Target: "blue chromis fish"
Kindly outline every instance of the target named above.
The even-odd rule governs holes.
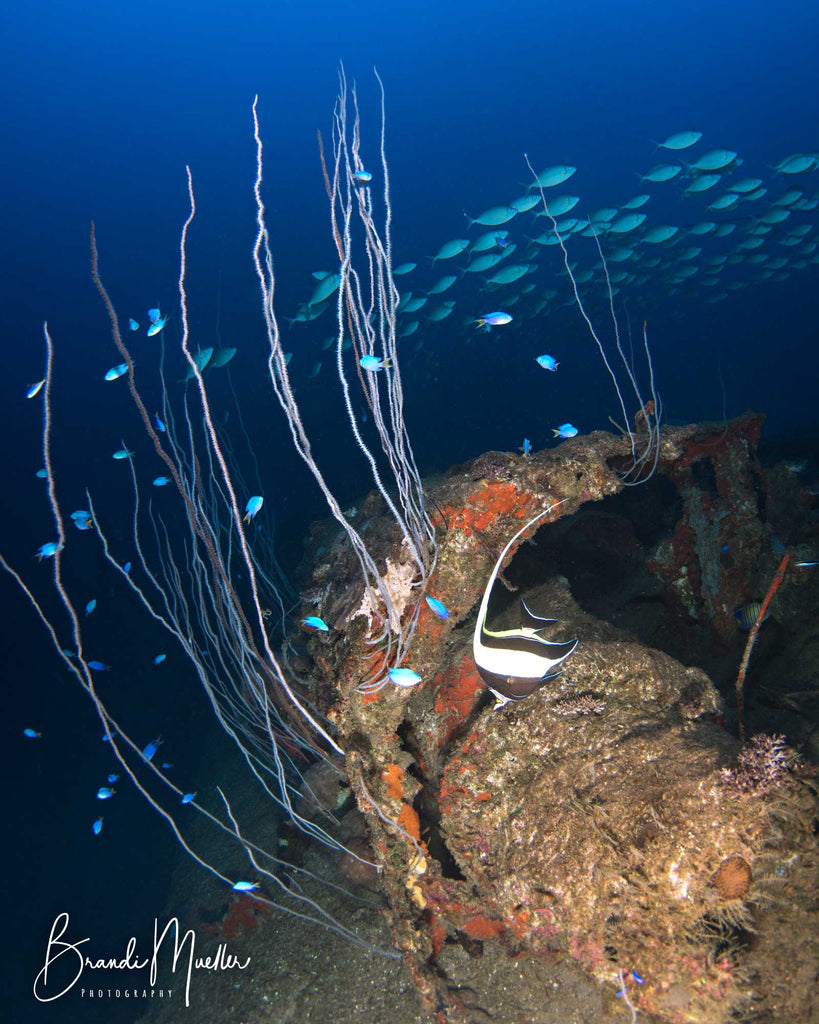
[[[29,386],[26,392],[26,398],[29,399],[35,397],[41,390],[45,383],[45,378]]]
[[[105,800],[109,799],[114,795],[116,791],[108,787],[100,787],[97,792],[96,797],[99,800]]]
[[[49,542],[40,546],[35,554],[39,562],[46,558],[52,557],[63,547],[59,542],[55,541],[53,542]]]
[[[153,486],[158,487],[165,486],[171,483],[170,478],[163,476],[159,476],[153,480]]]
[[[449,611],[446,607],[440,600],[427,596],[426,595],[425,601],[433,612],[440,618],[444,620],[448,619],[450,615]]]
[[[570,423],[567,422],[561,425],[557,428],[553,428],[554,437],[559,437],[564,439],[573,437],[578,434],[578,429]]]
[[[42,734],[34,729],[28,727],[23,729],[23,735],[27,737],[32,739],[37,738],[41,738]]]
[[[123,460],[130,459],[135,453],[129,450],[125,447],[122,448],[113,453],[113,460]]]
[[[302,624],[314,629],[325,632],[329,632],[329,627],[319,616],[310,616],[302,620]]]
[[[82,531],[90,530],[93,526],[93,521],[90,511],[84,510],[78,510],[71,513],[70,517],[75,527]]]
[[[149,743],[142,751],[142,755],[147,761],[151,761],[155,754],[158,748],[163,742],[161,733],[157,738]]]
[[[46,468],[42,468],[37,470],[35,475],[41,479],[47,479],[48,475]]]
[[[251,892],[259,888],[258,883],[254,883],[243,881],[237,881],[232,887],[233,890],[239,892]]]
[[[160,432],[165,433],[166,431],[166,427],[164,423],[157,413],[155,414],[154,421],[157,428]]]
[[[101,816],[93,822],[92,827],[92,831],[94,835],[98,835],[101,833],[103,825],[103,817]]]
[[[542,368],[553,372],[557,371],[559,364],[552,355],[545,354],[540,356],[536,357],[536,361]]]
[[[127,373],[128,369],[128,363],[120,363],[106,371],[104,377],[105,381],[112,381],[121,377]]]
[[[734,613],[734,615],[740,628],[744,630],[751,630],[758,617],[762,607],[762,602],[756,601],[747,604],[737,609]],[[770,617],[770,613],[767,609],[760,623],[765,621]]]
[[[529,438],[524,437],[522,446],[519,447],[525,458],[530,456],[532,451],[532,446],[531,442]]]
[[[97,605],[96,599],[92,599],[87,602],[85,609],[85,615],[87,616],[91,614],[95,609]]]
[[[89,669],[93,671],[110,671],[110,666],[96,660],[91,660],[86,663]]]
[[[107,776],[107,781],[110,785],[116,783],[119,779],[119,775],[115,773],[112,773]]]
[[[124,563],[123,567],[123,571],[126,575],[129,574],[132,566],[132,562],[128,561]]]
[[[501,311],[494,311],[477,318],[473,323],[479,328],[487,332],[494,326],[499,326],[508,324],[513,320],[513,316],[507,312]]]
[[[153,660],[153,664],[157,665],[161,664],[166,658],[166,654],[162,653],[155,656]]]
[[[184,795],[181,799],[182,805],[187,804],[193,801],[196,795],[195,791]]]
[[[354,172],[352,177],[357,184],[369,184],[372,180],[372,174],[364,169],[361,169]]]
[[[244,522],[248,523],[256,516],[263,506],[264,498],[261,496],[253,496],[248,499],[245,510]]]
[[[368,371],[373,372],[378,371],[391,366],[391,361],[388,359],[381,359],[373,355],[365,355],[360,358],[359,363],[362,368]]]
[[[159,308],[152,308],[147,311],[148,318],[151,322],[147,332],[147,337],[152,337],[160,333],[166,324],[168,318],[162,316]]]
[[[129,318],[128,324],[130,331],[138,331],[140,324],[133,318]]]
[[[391,668],[388,673],[390,681],[396,686],[401,687],[411,687],[416,685],[421,682],[422,677],[413,671],[407,668]]]

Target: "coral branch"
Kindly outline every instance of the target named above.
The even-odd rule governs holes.
[[[745,737],[743,714],[744,710],[743,693],[743,686],[752,650],[756,640],[760,626],[766,615],[770,602],[784,579],[787,566],[792,554],[792,548],[788,548],[778,568],[759,610],[750,632],[746,645],[735,685],[736,693],[740,740],[744,743]]]

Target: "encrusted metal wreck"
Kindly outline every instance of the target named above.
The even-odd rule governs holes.
[[[798,1019],[798,995],[781,984],[782,964],[819,964],[816,821],[818,805],[810,771],[777,739],[770,771],[761,753],[761,782],[736,781],[738,742],[726,729],[722,697],[696,662],[709,643],[717,651],[736,643],[733,613],[768,569],[761,501],[764,483],[755,454],[762,418],[750,415],[730,423],[665,430],[655,479],[625,494],[621,474],[631,449],[625,439],[598,432],[529,457],[490,452],[425,484],[429,507],[437,508],[439,563],[424,592],[450,609],[445,621],[423,606],[407,664],[424,680],[414,689],[385,688],[376,694],[358,692],[384,655],[367,641],[378,632],[378,603],[363,593],[356,559],[327,523],[315,526],[305,587],[332,630],[310,640],[313,697],[338,730],[349,788],[364,816],[397,948],[404,954],[425,1004],[441,1021],[471,1021],[489,994],[455,965],[449,953],[455,943],[475,958],[491,948],[511,957],[569,963],[600,982],[612,1004],[624,978],[642,1020],[716,1023],[763,1005],[779,1019]],[[477,606],[498,553],[524,522],[561,501],[511,562],[507,594],[489,610],[493,622],[515,626],[519,598],[536,614],[561,620],[545,634],[552,640],[581,639],[561,674],[526,700],[496,710],[472,660],[471,640]],[[380,515],[378,496],[368,498],[355,517],[399,610],[422,597],[391,519]],[[753,930],[760,934],[749,950],[740,940]],[[635,632],[657,638],[652,647],[637,641]]]

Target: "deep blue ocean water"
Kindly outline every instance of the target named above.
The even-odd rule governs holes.
[[[138,369],[155,359],[157,346],[144,332],[149,305],[170,314],[165,336],[171,386],[179,389],[178,239],[187,211],[185,164],[192,169],[198,208],[188,247],[193,345],[238,346],[230,367],[209,376],[217,413],[237,425],[236,400],[256,454],[282,566],[295,569],[310,521],[324,514],[323,502],[293,453],[281,414],[264,380],[265,341],[250,253],[254,235],[252,101],[257,93],[266,156],[264,190],[276,266],[276,300],[297,393],[314,443],[344,506],[371,487],[347,435],[331,361],[320,345],[333,330],[330,311],[312,323],[286,326],[316,285],[311,273],[335,267],[315,132],[329,142],[340,60],[360,91],[364,158],[378,180],[379,97],[373,66],[384,81],[395,260],[419,263],[398,285],[421,296],[442,275],[465,267],[466,257],[432,266],[429,259],[445,241],[487,231],[464,220],[527,193],[526,152],[537,170],[565,163],[578,169],[555,193],[578,195],[576,217],[647,192],[645,228],[601,242],[605,250],[634,243],[636,255],[608,269],[633,273],[615,297],[621,326],[629,322],[638,352],[645,319],[665,414],[674,421],[723,418],[753,407],[768,414],[767,436],[816,431],[819,294],[819,170],[779,175],[773,169],[787,156],[819,152],[819,12],[807,1],[658,4],[649,2],[336,4],[264,3],[34,3],[7,13],[0,45],[2,269],[0,412],[3,439],[0,548],[59,615],[47,585],[51,565],[32,558],[53,532],[38,470],[41,402],[23,397],[43,369],[42,323],[47,320],[56,345],[54,461],[59,493],[67,508],[83,508],[89,486],[119,545],[128,541],[128,470],[110,458],[122,441],[136,450],[135,466],[154,464],[120,384],[101,379],[119,359],[89,273],[88,224],[95,220],[103,274],[120,316],[140,319],[141,331],[128,338]],[[2,576],[2,664],[8,956],[3,992],[12,1020],[129,1021],[134,1011],[121,1005],[37,1004],[29,991],[54,913],[68,909],[101,949],[116,947],[161,908],[172,846],[165,828],[126,786],[105,809],[105,832],[93,838],[90,825],[101,809],[92,796],[110,766],[91,707],[47,646],[44,632],[10,580]],[[488,449],[515,450],[527,436],[536,449],[552,444],[552,428],[569,420],[583,432],[605,426],[619,411],[608,379],[576,310],[560,305],[568,294],[556,249],[527,243],[547,226],[528,212],[503,226],[519,248],[503,262],[538,263],[518,285],[493,293],[473,274],[452,285],[455,312],[439,324],[421,323],[401,348],[408,426],[421,472],[439,471]],[[201,714],[189,726],[198,686],[180,653],[170,653],[162,679],[143,668],[157,651],[157,635],[106,577],[89,543],[88,565],[75,568],[76,601],[98,598],[88,640],[104,663],[132,666],[119,677],[137,735],[163,734],[195,784],[207,785],[204,753],[222,740]],[[688,171],[663,184],[639,181],[655,163],[691,162],[714,147],[734,151],[743,162],[703,195],[685,197]],[[569,234],[569,258],[595,273],[586,293],[597,324],[609,324],[593,240]],[[716,213],[706,206],[743,177],[760,177],[767,194]],[[508,302],[514,321],[483,336],[469,321]],[[674,246],[647,248],[639,233],[658,223],[682,228]],[[697,145],[676,153],[655,146],[682,129],[704,133]],[[684,232],[706,221],[737,226],[723,238]],[[751,234],[765,210],[789,211],[766,235]],[[534,364],[543,352],[562,362],[554,377]],[[557,293],[536,316],[532,303],[551,288]],[[26,725],[43,731],[39,741],[20,735]],[[755,250],[738,245],[753,236],[763,239]],[[790,188],[802,195],[776,206]]]

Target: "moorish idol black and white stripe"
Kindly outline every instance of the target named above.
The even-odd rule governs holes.
[[[578,639],[562,643],[549,642],[538,635],[544,627],[558,620],[536,617],[521,600],[521,624],[518,629],[495,631],[486,629],[486,618],[492,591],[504,559],[517,539],[539,520],[558,506],[559,502],[541,512],[522,527],[508,542],[498,558],[485,590],[478,614],[473,641],[473,655],[479,674],[487,687],[497,699],[496,710],[510,701],[521,700],[535,692],[548,680],[559,674],[559,665],[575,650]]]

